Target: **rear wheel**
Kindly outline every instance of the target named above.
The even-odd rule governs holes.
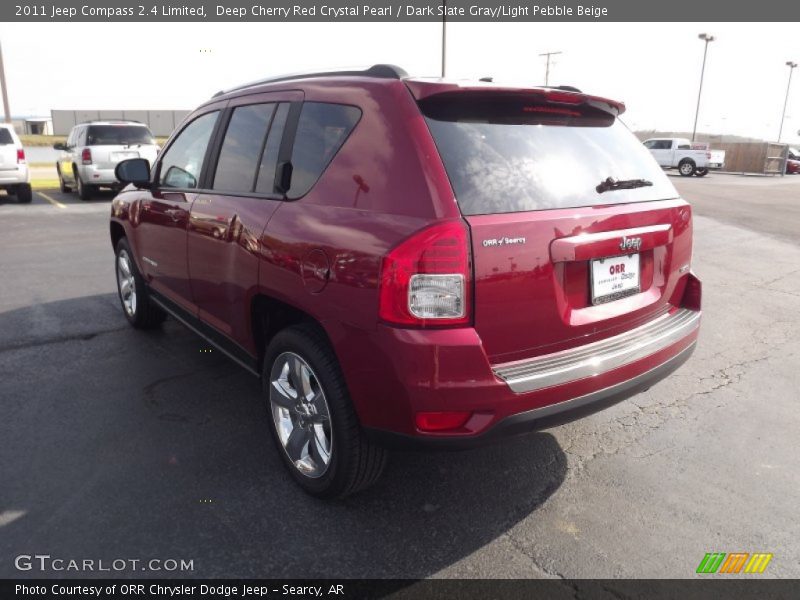
[[[75,177],[76,186],[76,190],[80,199],[86,201],[91,199],[94,191],[94,186],[89,184],[85,184],[76,170],[74,173]]]
[[[380,477],[386,462],[386,450],[369,443],[361,429],[337,360],[324,334],[316,326],[300,325],[285,329],[275,336],[267,349],[262,374],[264,390],[268,397],[270,427],[279,452],[292,477],[306,492],[321,498],[343,497],[368,487]]]
[[[695,170],[695,175],[699,177],[703,177],[707,175],[709,171],[708,168],[699,168]]]
[[[32,189],[30,183],[19,184],[16,188],[16,195],[18,203],[31,203],[32,199]]]
[[[152,302],[143,279],[137,268],[129,245],[125,237],[119,240],[116,249],[116,271],[118,292],[124,314],[131,325],[138,329],[147,329],[155,327],[162,323],[166,316],[163,310]]]
[[[695,174],[696,168],[696,164],[690,159],[683,159],[679,164],[678,169],[681,176],[689,177]]]

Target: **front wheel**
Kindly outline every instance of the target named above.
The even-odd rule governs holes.
[[[692,160],[686,159],[681,161],[678,168],[680,175],[686,177],[690,177],[695,174],[696,168],[695,164]]]
[[[59,188],[62,193],[68,193],[71,191],[71,187],[66,184],[65,182],[59,166],[58,167],[58,163],[56,167],[59,183]]]
[[[267,349],[262,374],[264,390],[268,398],[270,427],[279,453],[294,480],[309,494],[322,498],[340,498],[366,488],[380,477],[386,462],[386,450],[369,443],[361,429],[337,360],[324,334],[314,325],[300,325],[285,329],[275,336]]]
[[[708,168],[699,168],[695,170],[695,175],[698,177],[703,177],[707,175],[709,171]]]
[[[149,329],[157,326],[165,319],[166,313],[152,302],[143,279],[132,257],[132,252],[126,238],[121,238],[117,244],[115,262],[118,293],[125,317],[132,326],[138,329]]]

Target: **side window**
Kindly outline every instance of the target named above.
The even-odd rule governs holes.
[[[657,143],[657,142],[653,140],[649,140],[645,142],[644,143],[645,148],[650,149],[654,149]]]
[[[255,183],[257,170],[266,134],[275,109],[275,104],[255,104],[235,108],[228,124],[217,164],[212,188],[216,190],[232,192],[251,192]]]
[[[271,194],[275,193],[275,180],[279,151],[289,109],[289,103],[281,103],[276,110],[264,148],[260,162],[256,187],[256,192],[267,194]]]
[[[691,149],[691,146],[688,144],[680,144],[679,146],[678,144],[678,149],[683,150],[687,150]]]
[[[218,110],[201,116],[194,120],[183,129],[161,158],[159,170],[159,184],[164,187],[191,189],[197,187],[203,162],[212,132],[218,117]]]
[[[293,169],[290,189],[286,195],[290,198],[297,198],[307,193],[316,182],[356,125],[361,115],[360,109],[351,106],[323,103],[307,102],[303,104],[299,120],[291,160]]]

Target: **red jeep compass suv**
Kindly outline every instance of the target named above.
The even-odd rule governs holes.
[[[279,452],[295,480],[308,492],[323,497],[343,496],[375,482],[385,465],[386,448],[410,443],[438,447],[464,447],[513,434],[548,427],[596,411],[651,386],[688,359],[699,333],[701,285],[692,273],[692,213],[650,155],[618,119],[624,105],[567,88],[506,87],[491,83],[410,78],[398,67],[379,65],[366,70],[309,74],[271,79],[219,93],[182,122],[152,167],[142,158],[119,163],[116,176],[128,186],[113,200],[110,226],[120,298],[126,319],[136,328],[157,326],[168,312],[262,379],[271,428]]]

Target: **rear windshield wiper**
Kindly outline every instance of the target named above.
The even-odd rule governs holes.
[[[643,179],[616,180],[609,176],[608,178],[595,187],[598,194],[603,193],[607,191],[611,191],[623,189],[635,189],[635,188],[652,186],[654,184],[651,181]]]

